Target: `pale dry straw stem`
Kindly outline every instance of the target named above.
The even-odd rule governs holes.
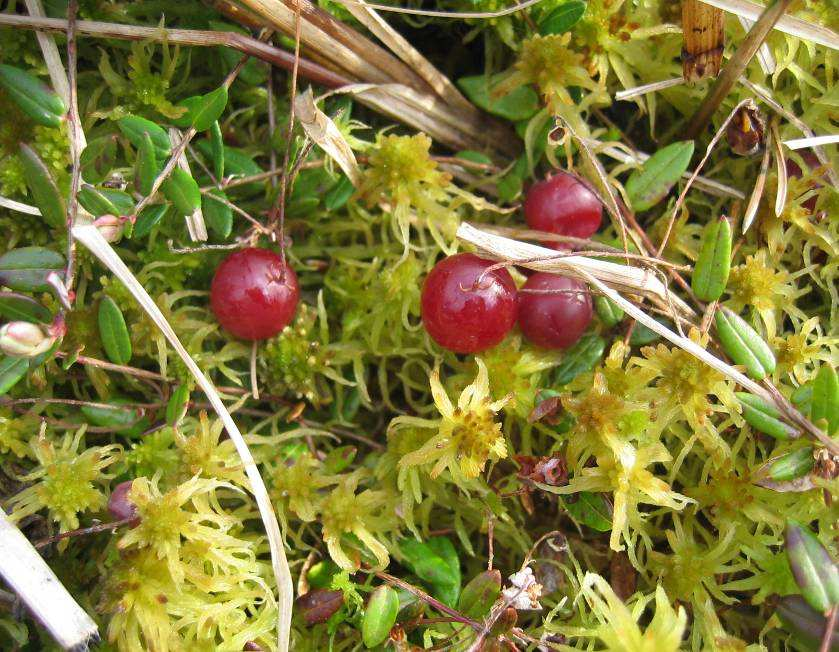
[[[776,198],[774,208],[775,215],[780,216],[786,204],[788,189],[788,178],[784,153],[783,148],[784,143],[781,142],[778,127],[777,119],[770,122],[770,131],[774,148],[777,177],[777,183]]]
[[[810,42],[825,46],[834,49],[839,49],[839,34],[825,26],[813,23],[793,16],[783,15],[775,22],[774,29]],[[760,4],[746,0],[701,0],[706,4],[719,8],[751,21],[757,21],[766,7]]]
[[[615,93],[615,100],[624,101],[650,93],[685,84],[684,77],[678,77],[650,83],[622,90]]]
[[[755,181],[752,193],[744,213],[741,230],[744,233],[748,230],[756,217],[765,186],[772,152],[771,141],[774,140],[771,130],[767,136],[764,151],[758,175]]]
[[[10,522],[5,512],[0,508],[0,574],[5,582],[21,599],[27,606],[36,620],[46,628],[55,640],[63,649],[80,651],[88,649],[88,645],[97,642],[99,638],[97,625],[77,603],[22,532]]]
[[[281,652],[288,652],[289,646],[293,592],[291,574],[285,554],[278,522],[269,498],[267,490],[248,446],[213,384],[206,377],[185,349],[155,302],[95,227],[91,225],[75,226],[73,233],[77,240],[86,246],[113,274],[119,278],[164,335],[195,379],[221,420],[240,457],[250,483],[250,488],[255,500],[268,537],[273,570],[279,592],[278,611],[278,647]]]
[[[70,84],[56,44],[53,36],[39,32],[36,35],[51,81],[54,90],[62,99],[67,107],[70,103]],[[34,18],[45,18],[45,12],[41,0],[24,0],[28,13]],[[68,21],[63,21],[65,25],[61,31],[66,31]]]
[[[798,139],[793,139],[782,142],[785,146],[792,150],[795,150],[839,143],[839,134],[830,135],[815,136]]]
[[[488,12],[467,12],[445,11],[427,10],[365,2],[364,6],[381,11],[421,16],[455,19],[491,19],[510,15],[531,7],[543,1],[541,0],[526,0],[523,2],[500,10]],[[362,4],[354,0],[341,0],[343,4],[347,5],[354,4]]]
[[[36,207],[4,197],[0,196],[0,207],[6,208],[18,212],[35,216],[40,216],[41,214],[40,210]]]
[[[191,214],[184,216],[188,231],[191,241],[205,242],[208,238],[208,233],[200,204]],[[174,128],[170,128],[169,133],[170,141],[174,144],[181,141],[185,144],[180,149],[180,154],[177,159],[177,166],[191,176],[192,176],[191,170],[186,155],[186,150],[190,139],[185,138],[181,139],[181,135],[180,131]]]
[[[461,241],[471,244],[493,259],[526,267],[533,270],[557,273],[585,280],[591,275],[620,290],[654,299],[666,304],[671,301],[678,311],[688,317],[696,316],[694,312],[684,301],[673,295],[668,296],[668,292],[664,284],[649,270],[576,255],[558,257],[556,251],[496,235],[481,230],[466,222],[459,227],[456,235]]]
[[[673,209],[663,238],[657,250],[656,254],[659,258],[668,241],[682,205],[690,188],[709,158],[714,148],[724,133],[729,123],[739,110],[746,106],[754,106],[754,102],[751,98],[747,98],[736,105],[729,114],[707,146],[705,154],[691,175],[678,197]]]

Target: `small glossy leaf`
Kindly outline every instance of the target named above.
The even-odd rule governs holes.
[[[424,543],[413,539],[405,539],[400,544],[400,548],[406,559],[406,564],[420,579],[431,586],[433,595],[451,607],[456,604],[460,590],[460,567],[456,552],[450,540],[444,537],[433,537]]]
[[[606,532],[612,530],[612,507],[602,494],[584,491],[577,494],[575,501],[564,499],[565,508],[574,519],[599,532]]]
[[[244,177],[256,175],[263,172],[262,168],[247,154],[241,149],[226,146],[223,148],[224,154],[225,174],[227,178],[234,177]],[[251,195],[262,192],[265,186],[261,183],[255,182],[238,186],[231,190],[244,194]],[[201,154],[208,158],[213,158],[212,144],[211,139],[201,139],[196,145]]]
[[[221,115],[227,105],[228,95],[226,86],[222,85],[209,93],[190,97],[177,104],[187,109],[183,115],[173,120],[175,125],[182,128],[192,127],[199,131],[205,131],[211,128]]]
[[[192,176],[186,171],[181,168],[176,167],[170,176],[163,183],[161,187],[165,197],[174,204],[175,208],[183,215],[191,215],[201,204],[201,195],[199,186]]]
[[[594,300],[596,313],[600,319],[607,328],[611,328],[619,323],[623,320],[624,314],[623,310],[609,298],[602,295],[597,295]]]
[[[803,649],[817,650],[822,639],[827,624],[827,620],[824,615],[817,612],[799,595],[786,595],[779,600],[776,612],[786,628],[795,635],[795,642],[801,645]],[[839,620],[837,620],[833,631],[833,642],[830,647],[831,652],[839,651]]]
[[[33,75],[21,69],[8,65],[0,64],[0,87],[4,88],[9,97],[18,105],[25,114],[38,124],[49,127],[59,127],[67,109],[62,99],[51,89]]]
[[[375,589],[371,595],[365,609],[361,627],[363,644],[369,649],[382,644],[388,639],[391,628],[394,626],[399,609],[399,600],[396,591],[388,585],[382,585]]]
[[[29,359],[5,356],[0,358],[0,395],[4,395],[26,375],[29,367]]]
[[[643,324],[636,322],[635,326],[630,337],[630,346],[644,346],[656,341],[661,337],[659,334]]]
[[[814,466],[813,447],[806,447],[789,453],[778,458],[769,465],[767,469],[768,477],[775,481],[784,482],[796,479],[804,476],[811,472]]]
[[[65,260],[61,255],[53,251],[40,247],[26,247],[9,251],[0,257],[0,284],[19,291],[48,291],[51,287],[47,281],[47,276],[52,272],[60,273],[64,270]]]
[[[633,171],[625,185],[626,191],[633,209],[638,212],[647,210],[657,204],[664,198],[687,169],[694,151],[694,141],[683,141],[671,144],[658,151],[642,164],[640,169]]]
[[[79,190],[77,197],[80,205],[93,215],[97,217],[107,214],[114,215],[120,215],[119,209],[111,202],[109,198],[96,188],[88,184],[84,184]]]
[[[329,474],[336,474],[342,472],[352,463],[356,456],[358,448],[349,444],[332,449],[326,456],[323,461],[324,471]]]
[[[716,312],[715,322],[719,339],[725,352],[736,364],[744,366],[749,376],[759,381],[775,370],[775,358],[770,348],[748,323],[729,309],[723,307]]]
[[[348,177],[342,176],[338,181],[327,193],[324,198],[324,205],[327,210],[332,211],[338,210],[344,206],[353,194],[355,189]]]
[[[148,132],[144,132],[140,146],[138,148],[137,157],[135,163],[135,187],[144,195],[148,195],[151,191],[155,180],[161,170],[158,159],[155,147]]]
[[[25,295],[13,292],[0,291],[0,316],[10,321],[25,321],[35,323],[48,323],[52,321],[52,313],[37,301],[30,297]]]
[[[818,539],[809,529],[794,521],[788,520],[785,535],[785,543],[791,569],[804,598],[817,612],[826,613],[839,603],[839,570],[828,552]]]
[[[80,158],[82,177],[87,181],[94,184],[103,182],[115,166],[117,154],[117,135],[108,135],[91,140],[82,152]]]
[[[143,141],[144,133],[148,133],[154,145],[158,159],[162,159],[168,156],[171,151],[171,143],[167,132],[161,127],[153,122],[139,116],[129,115],[122,118],[117,121],[118,126],[122,132],[135,148],[139,149]]]
[[[64,199],[57,186],[52,174],[37,154],[28,145],[20,144],[21,161],[24,169],[26,183],[30,190],[35,205],[40,211],[45,222],[50,226],[56,228],[63,228],[66,223],[66,209]]]
[[[322,588],[315,588],[297,598],[295,603],[296,611],[302,615],[306,625],[311,626],[327,622],[343,605],[343,592],[336,590],[329,590]]]
[[[512,121],[527,120],[540,110],[540,102],[537,94],[530,86],[526,85],[521,86],[501,97],[494,97],[492,90],[493,86],[501,80],[503,74],[490,76],[480,75],[460,78],[456,83],[462,92],[477,106],[492,114]]]
[[[541,20],[539,22],[539,31],[541,35],[562,34],[568,31],[581,19],[585,12],[587,4],[584,0],[570,0],[557,6]]]
[[[167,210],[168,206],[164,204],[146,206],[137,217],[134,227],[132,238],[139,238],[148,235],[154,227],[161,221]]]
[[[742,410],[741,414],[746,422],[758,431],[779,439],[788,439],[797,435],[797,431],[782,421],[780,411],[775,406],[758,396],[744,392],[735,392],[736,396],[741,405]]]
[[[501,574],[498,569],[484,571],[476,576],[464,587],[458,602],[458,611],[475,620],[482,620],[489,612],[501,593]]]
[[[165,415],[167,423],[172,426],[177,426],[184,417],[186,413],[190,396],[190,387],[186,384],[180,384],[173,392],[167,404]]]
[[[81,406],[80,410],[89,423],[96,426],[111,428],[118,430],[129,428],[141,419],[142,415],[139,409],[130,407],[124,399],[111,400],[113,407],[104,407],[85,405]]]
[[[604,339],[595,334],[586,334],[578,342],[567,350],[561,362],[555,369],[554,384],[559,385],[564,385],[570,382],[580,374],[591,370],[599,361],[605,348],[606,343]]]
[[[233,221],[233,212],[229,205],[214,198],[219,197],[227,200],[226,195],[220,190],[214,189],[202,195],[202,210],[206,224],[210,230],[222,239],[227,238],[231,233]]]
[[[128,330],[122,312],[114,301],[109,297],[105,296],[100,303],[98,313],[98,321],[100,336],[105,352],[110,360],[116,364],[125,365],[131,360],[132,348]]]
[[[217,181],[221,181],[224,176],[224,146],[222,132],[217,120],[211,125],[210,132],[210,139],[212,156],[213,172]]]
[[[819,370],[813,382],[813,390],[810,417],[814,423],[825,419],[827,435],[833,436],[839,426],[839,383],[835,369],[827,364],[823,364]]]
[[[729,276],[731,260],[732,240],[732,235],[730,223],[727,217],[721,216],[718,220],[713,220],[707,224],[703,232],[700,252],[695,265],[691,283],[693,291],[700,300],[709,302],[718,300],[725,289]]]

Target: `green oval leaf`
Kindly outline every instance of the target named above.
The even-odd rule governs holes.
[[[599,318],[607,328],[613,327],[622,321],[624,316],[624,311],[610,299],[602,295],[595,296],[595,309]]]
[[[263,172],[262,168],[255,162],[253,158],[240,149],[226,146],[223,149],[224,155],[225,173],[227,177],[243,177],[252,176]],[[249,195],[263,192],[264,184],[257,182],[234,187],[229,190]],[[201,154],[208,158],[213,158],[211,139],[201,139],[196,145]]]
[[[65,263],[64,259],[60,254],[41,247],[26,247],[9,251],[0,257],[0,284],[17,291],[48,291],[50,287],[46,280],[47,276],[52,272],[58,273],[63,271]]]
[[[156,149],[148,132],[144,132],[138,151],[135,163],[135,185],[140,192],[144,195],[150,194],[155,180],[161,170],[157,157]]]
[[[527,120],[537,113],[540,108],[540,102],[537,94],[529,85],[523,85],[500,97],[495,97],[492,92],[492,88],[504,77],[504,72],[493,76],[479,75],[461,78],[457,80],[457,85],[464,94],[477,106],[487,112],[512,121]]]
[[[24,70],[5,64],[0,64],[0,85],[25,114],[38,124],[49,127],[59,127],[67,110],[63,101],[56,93],[37,78]]]
[[[80,160],[82,176],[85,180],[93,184],[100,183],[106,179],[113,169],[116,162],[117,152],[117,135],[111,135],[92,139],[81,153]]]
[[[191,215],[201,204],[201,195],[199,186],[192,176],[186,171],[181,168],[176,167],[170,176],[160,185],[164,195],[175,207],[182,215]]]
[[[790,481],[804,476],[810,473],[814,467],[813,448],[809,446],[789,453],[778,458],[768,465],[767,472],[768,476],[774,481],[783,482]]]
[[[833,367],[823,363],[813,382],[810,415],[812,422],[818,422],[825,419],[827,435],[833,436],[839,426],[839,381]]]
[[[227,200],[226,195],[220,190],[214,189],[202,195],[202,210],[206,224],[210,230],[222,239],[227,238],[231,233],[233,221],[233,212],[229,205],[215,199],[217,197]]]
[[[574,345],[567,349],[560,364],[555,368],[553,384],[564,385],[570,382],[580,374],[591,370],[599,362],[607,342],[601,337],[595,334],[586,334]]]
[[[363,644],[369,649],[382,644],[387,640],[391,629],[394,626],[399,609],[399,600],[396,591],[388,585],[381,585],[373,591],[366,606],[361,626]]]
[[[785,545],[791,569],[804,598],[817,612],[825,613],[839,603],[839,570],[827,550],[809,529],[794,521],[788,519],[785,535]]]
[[[717,220],[713,220],[704,228],[700,252],[695,265],[691,283],[693,291],[700,300],[708,302],[715,301],[719,299],[726,287],[730,271],[732,243],[732,235],[730,223],[727,217],[722,216]]]
[[[651,329],[642,323],[636,322],[635,326],[630,337],[630,346],[644,346],[660,339],[661,337],[657,332]]]
[[[0,291],[0,315],[10,321],[26,321],[34,323],[50,323],[52,320],[52,313],[46,308],[34,299],[25,295],[13,292]]]
[[[116,303],[109,297],[105,296],[100,303],[98,313],[98,321],[100,337],[105,352],[110,360],[116,364],[125,365],[131,360],[132,350],[129,334],[123,315]]]
[[[822,639],[827,624],[827,620],[824,615],[817,612],[799,595],[786,595],[780,599],[776,612],[786,628],[796,635],[796,643],[803,645],[802,649],[817,650]],[[832,652],[837,651],[837,641],[839,641],[839,620],[837,620],[833,632],[833,643],[830,648]]]
[[[750,425],[757,430],[778,439],[788,439],[797,435],[797,431],[782,421],[780,412],[772,404],[757,396],[746,392],[735,392],[736,396],[741,405],[743,418]]]
[[[465,585],[458,602],[458,611],[475,620],[482,620],[489,612],[501,593],[501,574],[498,569],[484,570]]]
[[[142,418],[142,414],[139,409],[131,407],[125,399],[115,399],[109,402],[114,405],[111,407],[105,407],[86,405],[80,407],[81,412],[89,423],[96,426],[111,428],[119,430],[129,428]]]
[[[221,115],[226,107],[228,99],[227,87],[223,85],[209,93],[190,97],[177,104],[187,109],[185,113],[172,121],[177,126],[183,128],[193,127],[198,131],[205,131],[211,128]]]
[[[224,176],[224,169],[225,165],[223,137],[218,121],[216,119],[211,126],[210,131],[210,139],[213,167],[213,171],[217,181],[221,181]]]
[[[137,238],[143,237],[149,234],[154,227],[159,223],[164,216],[168,208],[166,204],[147,205],[137,217],[134,227],[132,237]]]
[[[638,170],[633,171],[625,185],[626,191],[633,209],[638,212],[647,210],[655,205],[664,198],[687,169],[694,151],[694,141],[682,141],[667,146],[653,154]]]
[[[324,205],[327,210],[334,211],[339,209],[345,205],[353,194],[355,189],[351,181],[343,175],[338,181],[327,193],[324,198]]]
[[[80,205],[93,215],[97,217],[107,214],[118,216],[120,212],[110,199],[95,187],[85,183],[78,191],[77,196]]]
[[[7,356],[0,358],[0,395],[4,395],[25,376],[29,367],[29,361],[25,358],[21,358]]]
[[[406,539],[400,542],[400,549],[405,557],[405,563],[417,576],[431,587],[433,595],[449,606],[454,606],[459,598],[461,577],[460,565],[455,548],[449,539],[445,537],[431,537],[426,542],[421,542],[414,539]]]
[[[612,507],[602,494],[584,491],[577,494],[573,502],[566,497],[563,501],[565,508],[574,519],[598,532],[606,532],[612,529]]]
[[[139,149],[143,141],[144,133],[148,133],[155,147],[157,157],[161,159],[167,157],[171,152],[171,143],[167,133],[163,128],[153,122],[139,116],[129,115],[118,120],[117,124],[120,130],[135,148]]]
[[[66,211],[65,202],[50,171],[36,153],[28,145],[20,144],[21,159],[25,174],[25,178],[35,204],[39,209],[44,220],[48,225],[54,228],[63,228],[66,223]]]
[[[749,376],[756,380],[760,380],[775,370],[775,358],[770,348],[748,323],[732,311],[723,307],[716,312],[715,321],[718,335],[723,348],[726,353],[736,364],[744,366]]]
[[[165,414],[167,423],[172,426],[176,426],[185,416],[190,396],[190,387],[186,384],[181,384],[175,390],[168,401]]]
[[[584,0],[570,0],[556,7],[541,20],[539,22],[539,31],[541,35],[545,36],[553,34],[562,34],[568,31],[581,19],[585,12],[587,4]]]

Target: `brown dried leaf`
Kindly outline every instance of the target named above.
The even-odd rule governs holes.
[[[713,7],[698,0],[682,0],[683,49],[682,51],[683,75],[686,81],[694,82],[710,77],[715,77],[720,73],[724,44],[724,12],[720,9]]]

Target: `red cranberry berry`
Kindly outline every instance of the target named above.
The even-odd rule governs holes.
[[[537,182],[528,190],[524,203],[525,220],[531,229],[580,238],[588,238],[596,232],[600,226],[602,218],[602,206],[596,195],[581,181],[573,175],[566,172],[560,172],[543,181]]]
[[[137,509],[133,502],[129,499],[128,494],[132,486],[132,479],[118,484],[113,490],[109,498],[107,505],[108,511],[114,519],[119,520],[137,517]]]
[[[546,348],[566,348],[576,343],[588,326],[592,318],[592,302],[589,291],[583,283],[577,280],[544,272],[539,272],[530,277],[523,287],[519,297],[519,324],[524,334],[531,342]]]
[[[470,253],[462,253],[447,258],[439,262],[428,275],[424,283],[421,300],[422,321],[428,333],[440,346],[459,353],[475,353],[491,347],[500,342],[516,323],[517,297],[516,287],[508,271],[504,269],[496,269],[481,276],[493,263]]]
[[[295,271],[276,254],[268,250],[259,248],[247,248],[231,254],[217,268],[211,285],[210,300],[212,309],[218,321],[227,331],[240,338],[250,340],[266,339],[280,332],[293,318],[299,298],[299,288]]]

